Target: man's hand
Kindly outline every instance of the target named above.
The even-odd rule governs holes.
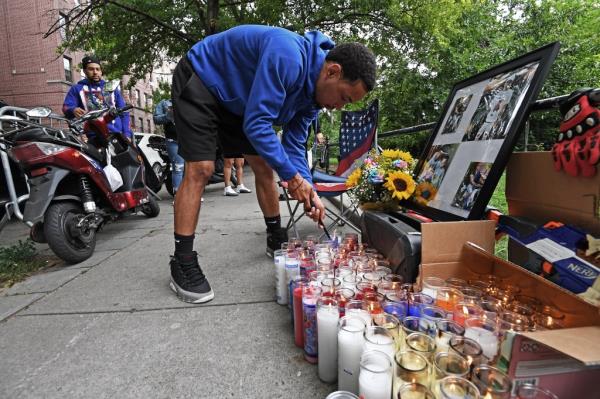
[[[325,210],[323,205],[313,188],[311,184],[298,174],[296,174],[293,178],[286,182],[286,186],[291,197],[303,203],[304,210],[308,216],[318,223],[322,223],[325,215]]]
[[[86,114],[86,111],[84,109],[77,107],[73,110],[73,112],[76,118],[79,118]]]

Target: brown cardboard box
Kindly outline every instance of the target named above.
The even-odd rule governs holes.
[[[554,220],[578,226],[594,235],[600,236],[600,172],[593,178],[573,177],[562,171],[558,172],[554,170],[551,152],[522,152],[513,153],[507,166],[506,187],[506,196],[510,215],[521,216],[543,223]]]
[[[600,369],[592,366],[600,364],[600,313],[598,308],[585,302],[575,295],[516,265],[492,255],[494,240],[494,222],[490,221],[431,223],[422,225],[422,262],[419,279],[430,276],[437,276],[442,278],[455,277],[466,279],[474,279],[483,274],[493,274],[512,284],[521,287],[523,294],[536,297],[561,310],[565,315],[564,323],[567,328],[561,330],[530,332],[516,337],[512,348],[508,373],[513,378],[534,382],[552,389],[561,399],[570,398],[600,398],[600,384],[594,383],[600,380]],[[520,362],[526,360],[529,367],[524,373]],[[575,363],[578,367],[565,367],[565,362]],[[536,345],[524,345],[525,338]],[[526,352],[535,356],[523,357]],[[536,364],[543,367],[530,367]],[[562,368],[557,363],[562,362]]]

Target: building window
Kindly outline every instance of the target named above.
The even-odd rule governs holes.
[[[143,132],[144,132],[144,129],[143,118],[140,117],[139,119],[139,123],[140,131]]]
[[[62,40],[67,40],[68,38],[68,33],[67,26],[69,22],[68,17],[67,15],[63,13],[59,13],[59,27],[60,36]]]
[[[142,101],[141,100],[141,95],[140,90],[136,89],[136,100],[137,106],[141,108]]]
[[[150,133],[151,133],[151,124],[150,119],[147,119],[147,132]]]
[[[135,117],[132,115],[130,115],[130,129],[135,130]]]
[[[71,65],[71,59],[68,57],[63,57],[63,65],[65,76],[65,80],[69,82],[73,81]]]

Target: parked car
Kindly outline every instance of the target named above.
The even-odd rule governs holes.
[[[152,168],[157,176],[162,181],[163,173],[166,166],[165,162],[156,149],[155,149],[148,145],[151,141],[157,143],[155,142],[165,143],[165,138],[159,135],[148,133],[144,133],[134,132],[135,141],[139,148],[141,149],[148,160]]]

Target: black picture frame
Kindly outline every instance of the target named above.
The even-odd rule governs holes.
[[[530,112],[531,106],[536,99],[540,91],[560,48],[559,42],[555,42],[486,70],[455,84],[445,104],[439,119],[414,170],[418,191],[412,199],[403,201],[401,205],[434,220],[443,221],[474,220],[483,218],[488,203],[501,176]]]

